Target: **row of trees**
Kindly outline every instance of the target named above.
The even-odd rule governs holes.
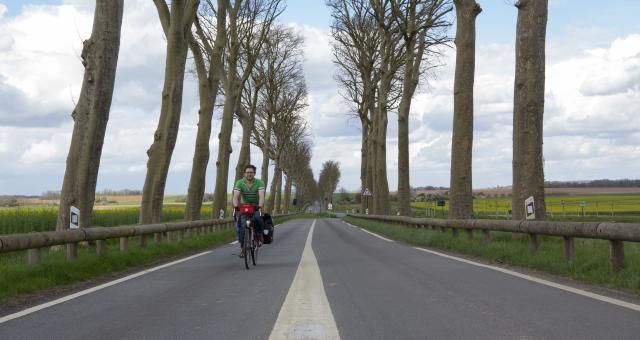
[[[476,0],[327,0],[333,19],[332,27],[334,62],[338,68],[337,79],[344,98],[349,102],[362,127],[361,170],[361,188],[369,188],[373,195],[372,213],[377,214],[389,214],[389,193],[386,169],[386,141],[388,112],[398,112],[398,202],[400,215],[410,215],[409,195],[410,191],[408,139],[409,134],[408,121],[412,98],[418,86],[438,63],[438,57],[444,47],[450,43],[447,33],[453,19],[450,14],[455,9],[457,23],[455,40],[456,56],[454,91],[454,110],[451,163],[451,218],[469,218],[473,216],[471,159],[473,139],[473,94],[475,59],[475,20],[482,10]],[[544,180],[542,150],[542,121],[544,108],[545,42],[548,0],[520,0],[515,3],[518,13],[516,48],[516,70],[514,90],[513,169],[513,206],[523,208],[514,210],[513,219],[524,219],[524,199],[534,196],[537,218],[545,218],[544,203]]]
[[[317,186],[311,168],[311,145],[308,128],[302,112],[307,106],[307,91],[302,68],[302,38],[292,30],[274,22],[283,11],[282,0],[208,0],[201,3],[197,0],[154,0],[167,43],[164,86],[161,96],[161,111],[152,144],[148,150],[147,172],[143,189],[139,224],[160,223],[167,174],[178,135],[187,57],[190,50],[198,83],[199,105],[197,134],[186,205],[185,220],[199,219],[205,190],[205,179],[210,155],[209,144],[215,107],[221,107],[222,114],[216,162],[216,181],[213,196],[213,215],[226,208],[233,124],[236,119],[242,127],[242,137],[235,179],[240,178],[246,164],[250,164],[250,144],[257,146],[263,153],[261,178],[267,183],[270,163],[275,166],[267,208],[269,212],[282,206],[288,211],[293,187],[296,187],[298,201],[302,204],[316,200]],[[84,44],[82,57],[85,73],[81,94],[73,115],[75,124],[61,196],[57,230],[69,227],[69,206],[77,206],[81,211],[80,228],[89,226],[94,202],[96,181],[114,85],[122,22],[123,0],[97,0],[92,35]]]

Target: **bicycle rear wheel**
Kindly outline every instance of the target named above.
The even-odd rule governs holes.
[[[244,254],[244,258],[245,268],[249,270],[249,258],[252,247],[251,244],[251,240],[252,234],[251,236],[251,231],[249,228],[245,228],[244,234],[243,247],[242,247]]]

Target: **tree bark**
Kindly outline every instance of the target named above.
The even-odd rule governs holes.
[[[91,223],[97,179],[105,133],[108,120],[113,93],[119,51],[123,9],[123,0],[96,0],[96,4],[91,37],[83,43],[82,60],[85,70],[80,96],[77,104],[72,114],[74,125],[71,143],[67,159],[65,173],[62,188],[56,230],[70,229],[70,207],[75,206],[80,210],[79,223],[79,228],[87,228]]]
[[[513,149],[513,194],[512,198],[513,220],[519,220],[526,219],[524,202],[530,195],[534,197],[536,220],[546,220],[544,181],[543,146],[543,122],[545,78],[545,42],[548,7],[548,0],[521,0],[517,2],[518,14],[516,44],[516,66],[514,90]]]
[[[291,200],[292,182],[291,175],[285,173],[286,177],[285,185],[284,200],[284,210],[283,208],[284,213],[288,213],[291,209]]]
[[[211,132],[214,107],[219,88],[223,63],[222,57],[225,43],[226,9],[227,0],[218,0],[216,23],[217,28],[215,41],[211,51],[203,51],[193,35],[190,40],[190,46],[194,59],[198,80],[199,101],[200,107],[196,141],[185,211],[185,221],[199,220],[201,216],[201,211],[206,185],[206,172],[210,155],[209,143]],[[209,69],[207,73],[204,59],[205,55],[209,56]],[[197,24],[200,40],[207,40]],[[204,41],[205,46],[209,47],[208,42]]]
[[[456,47],[456,61],[454,87],[454,107],[453,130],[451,158],[450,201],[449,218],[456,219],[467,219],[473,217],[472,168],[473,122],[473,93],[475,66],[475,21],[477,16],[482,10],[475,0],[456,0],[454,3],[456,7],[457,26],[455,43]]]
[[[278,173],[277,182],[277,183],[275,195],[275,212],[281,212],[282,206],[282,182],[283,174],[282,170]]]
[[[269,195],[267,202],[267,208],[266,208],[268,212],[272,212],[274,211],[275,201],[276,194],[278,185],[279,185],[278,180],[279,175],[281,171],[279,162],[276,158],[275,164],[274,175],[270,190]]]
[[[154,141],[147,153],[149,157],[147,164],[147,172],[144,184],[139,223],[144,224],[159,223],[161,219],[163,200],[167,174],[177,137],[182,105],[182,99],[185,67],[188,48],[188,42],[191,32],[190,28],[195,16],[199,1],[195,0],[172,0],[170,16],[168,18],[166,4],[163,0],[154,0],[163,24],[167,40],[167,54],[166,58],[164,86],[162,93],[162,101],[160,117],[157,129],[154,134]]]
[[[264,141],[264,145],[262,149],[263,156],[261,168],[261,178],[266,187],[268,185],[269,173],[269,163],[270,159],[269,155],[270,155],[272,127],[273,122],[272,121],[272,114],[269,112],[268,114]]]

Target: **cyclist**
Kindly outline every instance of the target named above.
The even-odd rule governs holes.
[[[256,208],[252,220],[259,242],[263,243],[263,227],[260,216],[260,211],[264,209],[265,184],[261,179],[255,178],[256,167],[250,164],[245,166],[244,177],[236,182],[234,186],[232,203],[234,210],[234,214],[236,217],[240,204],[253,204]],[[241,249],[244,238],[244,227],[247,217],[241,214],[239,219],[237,217],[236,233]],[[241,250],[241,257],[245,255]]]

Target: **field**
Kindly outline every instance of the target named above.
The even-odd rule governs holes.
[[[591,195],[569,196],[547,196],[546,203],[547,212],[550,217],[575,216],[585,216],[604,217],[611,216],[615,217],[619,216],[636,217],[640,220],[640,194],[635,194],[631,195]],[[503,197],[489,198],[474,199],[474,210],[477,215],[492,215],[496,216],[505,215],[512,210],[511,203],[511,198]],[[429,208],[434,209],[436,214],[440,214],[448,211],[448,201],[445,201],[445,207],[438,207],[435,202],[412,202],[412,208],[425,211]]]

